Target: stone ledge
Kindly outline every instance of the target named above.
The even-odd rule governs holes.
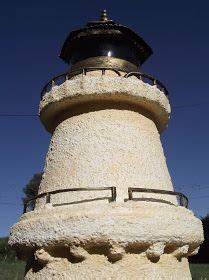
[[[125,104],[131,110],[143,111],[142,113],[148,114],[153,119],[160,132],[164,129],[168,123],[170,111],[170,105],[168,99],[163,92],[156,87],[145,83],[135,77],[126,78],[122,77],[116,77],[106,76],[96,77],[88,75],[90,76],[77,77],[71,80],[68,80],[59,86],[54,86],[51,91],[45,94],[41,100],[39,109],[41,121],[49,132],[53,132],[57,124],[55,120],[59,118],[58,123],[60,120],[60,114],[71,111],[72,115],[77,114],[73,112],[75,107],[79,105],[80,113],[82,113],[81,106],[85,111],[87,102],[93,107],[88,110],[97,110],[103,108],[112,108],[112,107],[120,109],[121,105],[123,109]],[[92,105],[96,102],[96,106]]]
[[[84,248],[104,245],[108,247],[115,246],[123,251],[134,251],[139,253],[143,247],[148,258],[158,257],[166,252],[166,254],[171,253],[177,257],[195,254],[199,245],[203,242],[203,234],[201,221],[195,217],[191,211],[182,207],[168,205],[152,202],[128,202],[125,204],[120,204],[112,203],[107,206],[99,207],[96,212],[94,207],[83,208],[78,211],[79,207],[70,207],[65,206],[59,207],[48,206],[41,209],[24,214],[19,222],[12,227],[11,234],[9,241],[10,245],[21,248],[22,252],[36,248],[59,246],[80,247]]]

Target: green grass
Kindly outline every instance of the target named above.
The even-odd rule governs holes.
[[[17,260],[18,261],[5,260],[7,261],[1,260],[0,263],[0,280],[21,280],[23,279],[25,267],[25,263]]]
[[[192,279],[195,280],[209,280],[209,264],[190,264],[190,268],[192,276]]]
[[[1,262],[0,260],[0,280],[22,280],[23,278],[25,266],[25,263],[17,260],[16,261],[6,260],[7,261],[2,260]],[[209,264],[190,264],[190,268],[192,275],[192,279],[195,280],[209,280]]]

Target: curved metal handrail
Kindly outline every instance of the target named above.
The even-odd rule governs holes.
[[[39,198],[46,197],[46,203],[50,203],[51,201],[51,195],[54,194],[66,192],[79,191],[98,191],[107,190],[111,190],[111,202],[116,201],[116,187],[104,187],[102,188],[73,188],[63,189],[55,190],[48,192],[42,193],[38,195],[33,197],[34,198],[29,199],[24,202],[24,206],[23,213],[26,213],[27,211],[28,204],[33,201],[35,201]]]
[[[28,204],[33,201],[35,201],[39,198],[45,197],[46,199],[46,204],[51,202],[51,194],[55,194],[59,193],[75,191],[94,191],[111,190],[111,200],[109,201],[113,202],[116,201],[116,195],[117,197],[116,191],[116,187],[104,187],[102,188],[72,188],[56,190],[48,192],[42,193],[24,202],[24,206],[23,213],[27,213]],[[129,187],[128,190],[128,198],[129,200],[133,200],[133,192],[139,192],[152,193],[178,196],[180,201],[180,206],[184,206],[184,207],[188,208],[188,199],[183,193],[171,191],[156,189],[139,188],[135,188]]]
[[[46,84],[43,88],[41,92],[41,99],[44,95],[44,94],[48,92],[48,87],[50,87],[49,91],[50,90],[54,87],[52,86],[56,86],[57,85],[56,82],[58,79],[64,77],[66,82],[68,73],[63,73],[61,74],[60,74],[56,76]]]
[[[100,70],[102,71],[102,75],[105,75],[105,71],[107,70],[115,72],[118,76],[122,76],[121,72],[118,70],[113,68],[103,67],[85,67],[87,68],[82,68],[72,72],[68,73],[64,73],[59,75],[55,77],[46,84],[43,89],[41,93],[41,98],[43,97],[45,93],[49,91],[55,86],[59,85],[79,74],[86,75],[86,73],[92,71]],[[149,80],[151,83],[151,85],[155,86],[158,88],[167,96],[169,95],[168,91],[162,82],[155,78],[150,75],[144,73],[138,72],[129,72],[131,73],[127,73],[122,77],[127,78],[128,78],[132,76],[138,77],[137,78],[146,83],[145,79]],[[59,79],[63,79],[62,83],[59,84]]]
[[[188,208],[188,199],[183,193],[171,191],[156,189],[139,188],[133,188],[129,187],[128,190],[129,200],[132,200],[133,198],[133,192],[144,192],[149,193],[166,194],[171,195],[178,196],[180,200],[180,206],[184,206],[184,207]]]
[[[102,71],[102,75],[104,75],[106,70],[112,71],[116,73],[117,74],[119,75],[117,76],[121,76],[121,74],[119,70],[113,68],[107,67],[86,67],[81,69],[82,71],[80,72],[84,74],[84,75],[88,72],[93,71],[100,70]],[[74,76],[75,76],[77,71],[72,71],[74,72],[70,72],[70,76],[72,74]]]
[[[131,72],[124,75],[125,79],[126,78],[133,76],[134,76],[145,82],[143,79],[144,78],[149,80],[153,83],[151,84],[154,85],[158,87],[161,91],[163,91],[166,96],[170,95],[169,94],[167,89],[162,82],[148,74],[137,72]]]

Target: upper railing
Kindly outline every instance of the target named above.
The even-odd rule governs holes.
[[[117,197],[116,187],[104,187],[100,188],[99,187],[95,188],[75,188],[61,189],[48,192],[42,193],[32,198],[27,200],[24,202],[24,206],[23,213],[26,213],[30,205],[30,203],[33,203],[33,209],[34,207],[34,203],[37,199],[45,197],[45,202],[46,204],[51,203],[51,195],[60,193],[71,192],[78,192],[83,191],[81,192],[92,191],[102,191],[107,190],[111,191],[111,197],[109,197],[109,202],[115,202]],[[148,193],[155,194],[168,195],[175,196],[179,198],[179,205],[188,208],[188,198],[183,194],[179,192],[175,192],[171,191],[157,189],[137,188],[133,188],[129,187],[128,190],[128,200],[130,200],[138,200],[133,198],[133,192]],[[142,198],[149,201],[150,197],[144,197]],[[166,201],[164,199],[158,200],[154,200],[160,202]],[[127,201],[125,198],[124,202]],[[69,204],[71,203],[66,203]]]
[[[125,78],[130,78],[128,77],[134,76],[141,80],[142,81],[158,88],[159,89],[167,96],[169,95],[168,91],[161,81],[155,78],[150,75],[144,73],[138,72],[133,72],[127,73],[122,75],[120,71],[117,70],[112,68],[102,67],[87,67],[68,73],[64,73],[59,75],[55,77],[45,85],[41,93],[41,98],[43,97],[45,93],[49,92],[54,86],[58,86],[62,84],[67,80],[69,80],[73,77],[80,74],[84,76],[85,76],[87,72],[94,71],[101,71],[102,76],[103,74],[104,76],[107,70],[115,72],[118,76],[121,76]]]

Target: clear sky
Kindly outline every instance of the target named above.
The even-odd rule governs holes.
[[[50,137],[41,124],[38,117],[16,117],[2,116],[2,114],[37,114],[41,90],[45,83],[53,77],[67,70],[67,65],[58,58],[63,42],[71,30],[81,27],[89,20],[97,20],[101,9],[107,8],[110,18],[135,30],[152,48],[154,53],[141,69],[146,72],[156,77],[166,85],[170,93],[170,99],[173,109],[169,125],[162,135],[162,140],[169,168],[175,188],[188,196],[190,201],[190,207],[197,215],[204,216],[209,210],[209,151],[208,147],[209,141],[209,49],[209,2],[205,0],[147,1],[139,0],[135,1],[111,0],[101,1],[87,0],[68,1],[64,0],[56,1],[12,1],[1,2],[0,20],[1,44],[0,43],[1,71],[0,136],[1,181],[0,204],[0,236],[8,235],[10,226],[19,219],[22,209],[21,203],[22,189],[34,174],[42,171]]]

